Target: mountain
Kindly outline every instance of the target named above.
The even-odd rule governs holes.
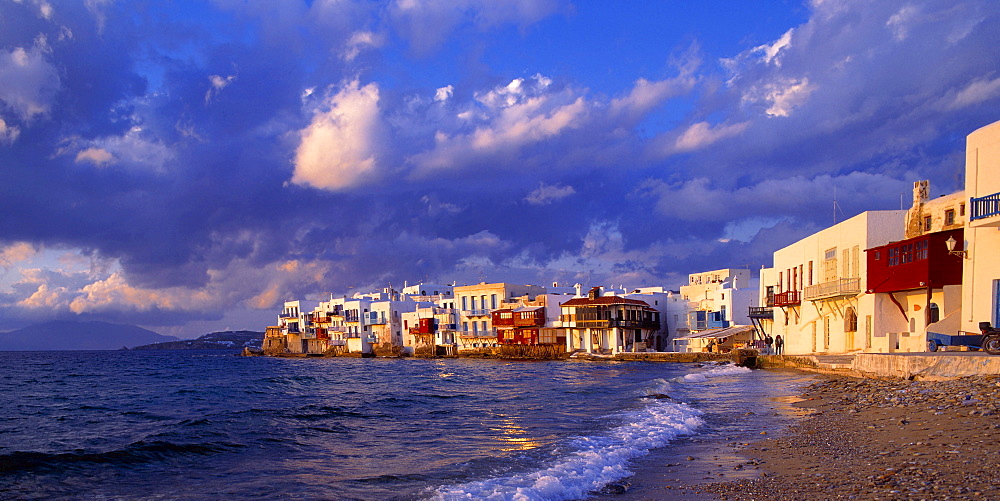
[[[131,349],[138,350],[179,349],[237,349],[245,347],[260,348],[262,343],[264,332],[254,331],[223,331],[206,334],[196,339],[161,342],[141,346],[137,346]]]
[[[177,340],[175,336],[166,336],[132,325],[125,325],[94,321],[86,322],[64,321],[51,321],[0,334],[0,351],[36,351],[59,350],[112,350],[157,342]]]

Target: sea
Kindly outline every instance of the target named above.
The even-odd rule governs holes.
[[[662,483],[703,481],[692,475],[654,475],[652,470],[678,465],[699,455],[780,431],[796,418],[786,400],[812,380],[801,373],[747,369],[729,364],[593,361],[504,361],[484,359],[395,359],[242,357],[226,350],[179,351],[88,351],[0,352],[0,499],[164,499],[277,498],[382,500],[409,499],[470,499],[525,500],[616,499],[622,496],[665,498]]]

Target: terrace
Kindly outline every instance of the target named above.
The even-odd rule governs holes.
[[[805,287],[803,294],[805,300],[814,300],[844,296],[855,295],[861,292],[860,283],[860,278],[843,278]]]

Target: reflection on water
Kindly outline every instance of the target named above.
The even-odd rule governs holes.
[[[501,444],[500,451],[504,452],[521,451],[530,450],[544,445],[542,441],[528,435],[528,431],[517,424],[517,418],[513,416],[506,416],[500,415],[501,420],[498,424],[489,428],[493,435],[492,438]]]

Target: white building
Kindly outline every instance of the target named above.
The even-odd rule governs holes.
[[[783,337],[786,354],[845,353],[863,350],[873,345],[873,337],[889,331],[881,324],[883,312],[894,306],[884,304],[888,299],[876,301],[876,295],[864,293],[868,290],[866,249],[903,239],[906,211],[867,211],[774,252],[773,267],[760,270],[760,301],[772,316],[770,335]]]
[[[969,211],[964,242],[959,242],[953,250],[963,254],[964,259],[962,286],[962,330],[972,333],[979,333],[979,322],[989,322],[994,326],[1000,325],[1000,122],[995,122],[971,133],[967,138],[965,188],[965,195],[969,197],[968,207]]]
[[[750,309],[757,306],[759,294],[757,282],[748,269],[722,269],[690,274],[688,284],[680,287],[680,296],[686,302],[687,310],[686,328],[689,332],[673,337],[673,351],[703,351],[710,343],[717,344],[722,337],[733,342],[731,331],[722,330],[733,327],[751,325]],[[748,331],[740,330],[738,343],[729,342],[728,347],[742,347],[751,341],[752,336],[745,335]]]

